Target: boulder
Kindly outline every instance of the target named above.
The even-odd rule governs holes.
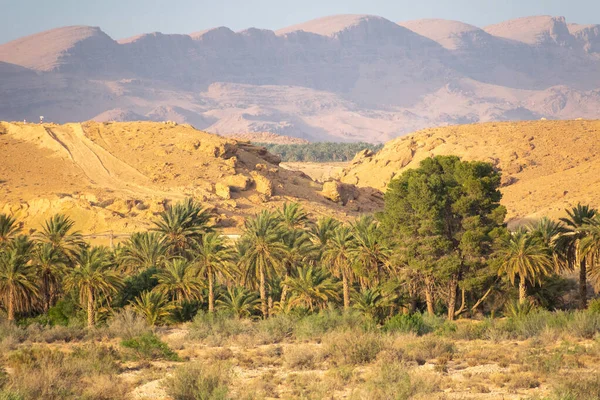
[[[271,180],[255,171],[252,171],[251,174],[255,182],[256,186],[256,191],[261,194],[267,197],[267,198],[272,196],[274,187],[273,183]]]
[[[220,198],[225,199],[230,199],[231,197],[231,192],[230,188],[227,184],[220,182],[218,182],[215,186],[215,192]]]
[[[237,174],[235,175],[231,175],[224,178],[223,184],[229,186],[230,190],[234,192],[245,191],[249,189],[253,183],[253,179],[251,177],[241,174]]]
[[[342,183],[336,180],[332,180],[324,183],[322,192],[321,192],[324,197],[332,201],[342,203],[340,204],[346,205],[350,201],[356,200],[358,197],[358,189],[354,185]]]

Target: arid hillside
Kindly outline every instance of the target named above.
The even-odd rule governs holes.
[[[482,28],[455,21],[432,19],[396,22],[374,15],[333,15],[274,31],[252,28],[235,32],[223,26],[188,34],[147,33],[124,39],[112,38],[97,27],[77,26],[55,28],[0,45],[0,120],[37,120],[43,114],[48,122],[92,121],[172,121],[221,135],[268,132],[313,141],[366,141],[379,144],[410,132],[429,127],[495,121],[555,119],[600,118],[600,25],[576,25],[562,17],[532,16]]]
[[[546,215],[555,217],[564,214],[564,209],[579,202],[600,206],[600,121],[581,121],[551,121],[490,123],[428,129],[388,142],[382,150],[374,155],[368,152],[360,153],[341,174],[341,181],[363,187],[371,187],[383,190],[391,179],[408,169],[417,167],[424,158],[436,155],[457,155],[466,160],[479,160],[491,162],[503,171],[503,202],[508,209],[508,218],[514,220],[540,217]]]
[[[28,228],[39,228],[42,221],[54,213],[63,212],[73,217],[79,229],[86,233],[97,233],[111,230],[118,234],[149,227],[150,219],[168,203],[190,196],[216,212],[218,224],[229,232],[238,231],[243,217],[264,209],[272,209],[287,201],[299,201],[314,215],[335,215],[343,219],[351,215],[374,210],[381,205],[381,197],[372,189],[360,190],[348,185],[329,184],[324,195],[336,199],[335,190],[345,191],[337,203],[323,197],[323,183],[317,183],[301,172],[287,170],[279,167],[279,159],[260,147],[196,130],[190,126],[150,122],[126,123],[74,123],[62,125],[10,123],[0,122],[0,212],[12,213],[25,220]]]

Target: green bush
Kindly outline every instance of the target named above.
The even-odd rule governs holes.
[[[393,317],[385,323],[383,329],[388,332],[413,333],[417,335],[422,335],[431,332],[431,327],[425,323],[423,316],[419,313],[412,314],[401,314]]]
[[[131,349],[136,359],[150,360],[163,359],[173,361],[178,361],[180,360],[177,354],[169,348],[167,344],[163,342],[155,335],[151,333],[147,333],[140,336],[121,341],[121,346],[127,349]]]
[[[372,330],[375,326],[373,322],[361,313],[353,310],[346,312],[341,312],[337,310],[326,310],[315,314],[311,314],[298,320],[295,324],[294,329],[294,334],[297,339],[302,340],[310,340],[321,339],[327,333],[336,330],[361,329],[365,331]]]
[[[284,314],[280,314],[270,318],[258,321],[255,325],[256,335],[260,344],[272,344],[279,343],[287,339],[293,338],[294,329],[297,321],[294,317]]]
[[[591,300],[588,304],[588,312],[598,314],[600,314],[600,298],[598,298]]]
[[[183,365],[175,370],[172,376],[165,379],[165,388],[168,395],[175,400],[215,400],[228,399],[229,386],[231,375],[230,369],[227,364],[219,363],[208,365],[197,363]]]
[[[79,309],[76,302],[71,299],[71,297],[67,297],[59,301],[52,307],[48,311],[48,320],[51,325],[67,326],[76,322],[82,323],[78,319],[78,313]]]

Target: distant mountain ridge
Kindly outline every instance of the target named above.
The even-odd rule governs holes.
[[[600,25],[569,24],[563,17],[541,16],[521,18],[482,28],[451,20],[421,20],[396,23],[381,17],[369,15],[340,15],[326,17],[274,31],[251,28],[236,33],[225,26],[189,34],[148,33],[116,41],[97,27],[77,26],[60,28],[32,35],[0,45],[0,90],[9,96],[0,97],[0,119],[30,120],[42,115],[54,122],[95,120],[169,119],[215,133],[236,132],[268,132],[314,141],[360,141],[381,142],[426,127],[465,123],[543,118],[553,119],[600,118]]]

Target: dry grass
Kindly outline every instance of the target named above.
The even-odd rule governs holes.
[[[278,399],[338,399],[437,399],[490,399],[494,398],[551,400],[590,399],[600,385],[595,377],[600,360],[600,340],[586,338],[596,318],[585,316],[545,315],[546,325],[540,328],[538,315],[518,321],[472,322],[469,334],[460,333],[462,328],[439,327],[424,335],[385,332],[368,325],[344,323],[341,316],[329,315],[302,321],[281,317],[267,322],[222,321],[212,326],[196,323],[158,331],[157,335],[164,343],[180,345],[170,347],[182,361],[174,362],[157,357],[132,357],[130,349],[122,348],[120,335],[104,333],[69,343],[62,341],[36,344],[32,351],[26,329],[3,327],[5,349],[1,364],[5,371],[0,373],[0,398],[58,398],[58,390],[64,398],[117,399],[128,393],[138,400],[144,394],[151,396],[170,396],[174,399],[203,398]],[[497,337],[504,335],[507,339],[481,339],[482,326]],[[35,338],[50,335],[40,329],[30,332]],[[569,329],[582,321],[584,329]],[[224,338],[217,338],[221,327]],[[456,339],[456,335],[473,339]]]

